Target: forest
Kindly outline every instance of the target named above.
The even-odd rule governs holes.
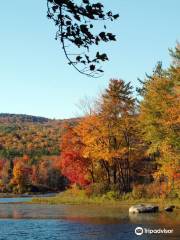
[[[60,152],[59,144],[64,124],[68,123],[70,125],[77,121],[76,119],[60,120],[55,120],[39,117],[20,114],[2,114],[0,116],[0,191],[3,192],[15,192],[14,193],[55,191],[63,189],[64,179],[61,174],[59,166],[58,159]]]
[[[84,191],[87,197],[100,196],[109,196],[117,200],[123,196],[132,196],[136,198],[180,198],[180,46],[178,43],[176,48],[169,51],[173,62],[165,70],[159,61],[151,75],[146,75],[145,80],[139,80],[140,84],[135,93],[132,85],[120,79],[110,79],[109,84],[102,94],[93,102],[87,102],[84,117],[63,121],[31,118],[6,115],[0,116],[0,191],[17,193],[51,191],[61,191],[75,186]]]

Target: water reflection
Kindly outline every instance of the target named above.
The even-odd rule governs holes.
[[[48,239],[59,240],[112,240],[135,240],[140,238],[135,235],[134,231],[137,226],[140,226],[148,228],[159,228],[157,227],[174,229],[173,235],[142,235],[140,239],[147,240],[162,239],[164,240],[169,239],[180,240],[180,210],[176,210],[172,213],[166,213],[166,212],[150,214],[128,214],[128,206],[119,207],[115,206],[109,206],[85,205],[81,206],[77,205],[58,205],[24,204],[10,203],[8,204],[0,204],[0,239],[11,240],[22,240],[26,239],[33,240],[35,239],[40,240]]]
[[[154,224],[169,225],[176,224],[174,225],[180,224],[180,211],[178,210],[176,210],[176,211],[172,213],[173,212],[162,212],[149,214],[147,213],[142,214],[134,213],[136,214],[129,213],[129,218],[130,222],[135,223],[149,223]]]
[[[16,220],[9,219],[5,220],[0,220],[0,239],[11,240],[25,240],[23,239],[32,240],[44,240],[48,239],[59,240],[136,240],[140,239],[145,240],[155,240],[153,239],[162,240],[169,240],[167,239],[179,240],[179,234],[177,231],[173,236],[167,235],[150,235],[144,234],[139,237],[135,235],[134,230],[137,225],[129,224],[93,224],[87,223],[75,222],[64,220],[26,220],[28,219],[20,220]],[[152,228],[155,227],[160,227],[158,226],[151,226]]]

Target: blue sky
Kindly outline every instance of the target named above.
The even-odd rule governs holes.
[[[177,40],[180,40],[180,13],[179,15],[180,4],[180,0],[153,0],[149,1],[139,0],[102,0],[107,10],[110,9],[120,14],[119,20],[115,23],[107,24],[112,32],[116,33],[118,38],[118,42],[102,46],[101,51],[105,50],[109,54],[110,62],[104,65],[105,74],[102,78],[96,79],[88,78],[80,74],[68,65],[58,42],[54,40],[56,29],[53,23],[46,18],[46,0],[39,1],[35,0],[26,1],[22,0],[16,0],[12,1],[2,1],[1,5],[0,24],[0,106],[0,112],[19,113],[31,114],[53,118],[66,118],[75,116],[78,110],[76,106],[80,99],[86,96],[93,97],[106,87],[110,78],[120,78],[132,82],[135,88],[138,84],[137,77],[144,78],[145,72],[150,73],[158,60],[162,60],[165,67],[171,62],[168,52],[168,48],[174,47]]]

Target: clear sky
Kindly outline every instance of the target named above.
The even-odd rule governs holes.
[[[109,78],[119,78],[132,82],[135,88],[138,84],[137,77],[144,78],[145,72],[150,73],[158,60],[162,60],[165,67],[171,62],[168,52],[168,48],[174,47],[177,40],[180,40],[180,13],[179,15],[180,4],[180,0],[152,0],[148,1],[142,0],[102,0],[108,11],[110,9],[117,13],[121,14],[119,20],[113,24],[109,24],[110,30],[118,35],[118,42],[107,45],[105,49],[102,47],[108,53],[110,60],[104,67],[105,73],[103,77],[98,79],[92,79],[81,75],[68,65],[58,42],[54,40],[56,29],[53,23],[46,18],[46,0],[15,0],[11,1],[1,1],[0,30],[0,112],[19,113],[31,114],[53,118],[63,118],[74,117],[77,110],[76,106],[79,100],[87,96],[91,97],[95,96],[108,85]]]

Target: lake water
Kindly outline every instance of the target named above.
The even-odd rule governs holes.
[[[135,214],[129,215],[128,210],[128,206],[123,206],[119,207],[115,206],[89,205],[53,205],[39,204],[17,203],[20,202],[31,200],[27,198],[6,199],[0,199],[0,240],[44,240],[48,239],[57,240],[132,240],[137,239],[150,240],[157,239],[164,240],[169,239],[176,240],[180,240],[180,210],[176,210],[172,213],[166,213],[166,212],[151,214]],[[145,233],[138,237],[134,232],[136,227],[142,227],[144,232],[147,229],[166,229],[173,230],[173,233],[149,234]]]

